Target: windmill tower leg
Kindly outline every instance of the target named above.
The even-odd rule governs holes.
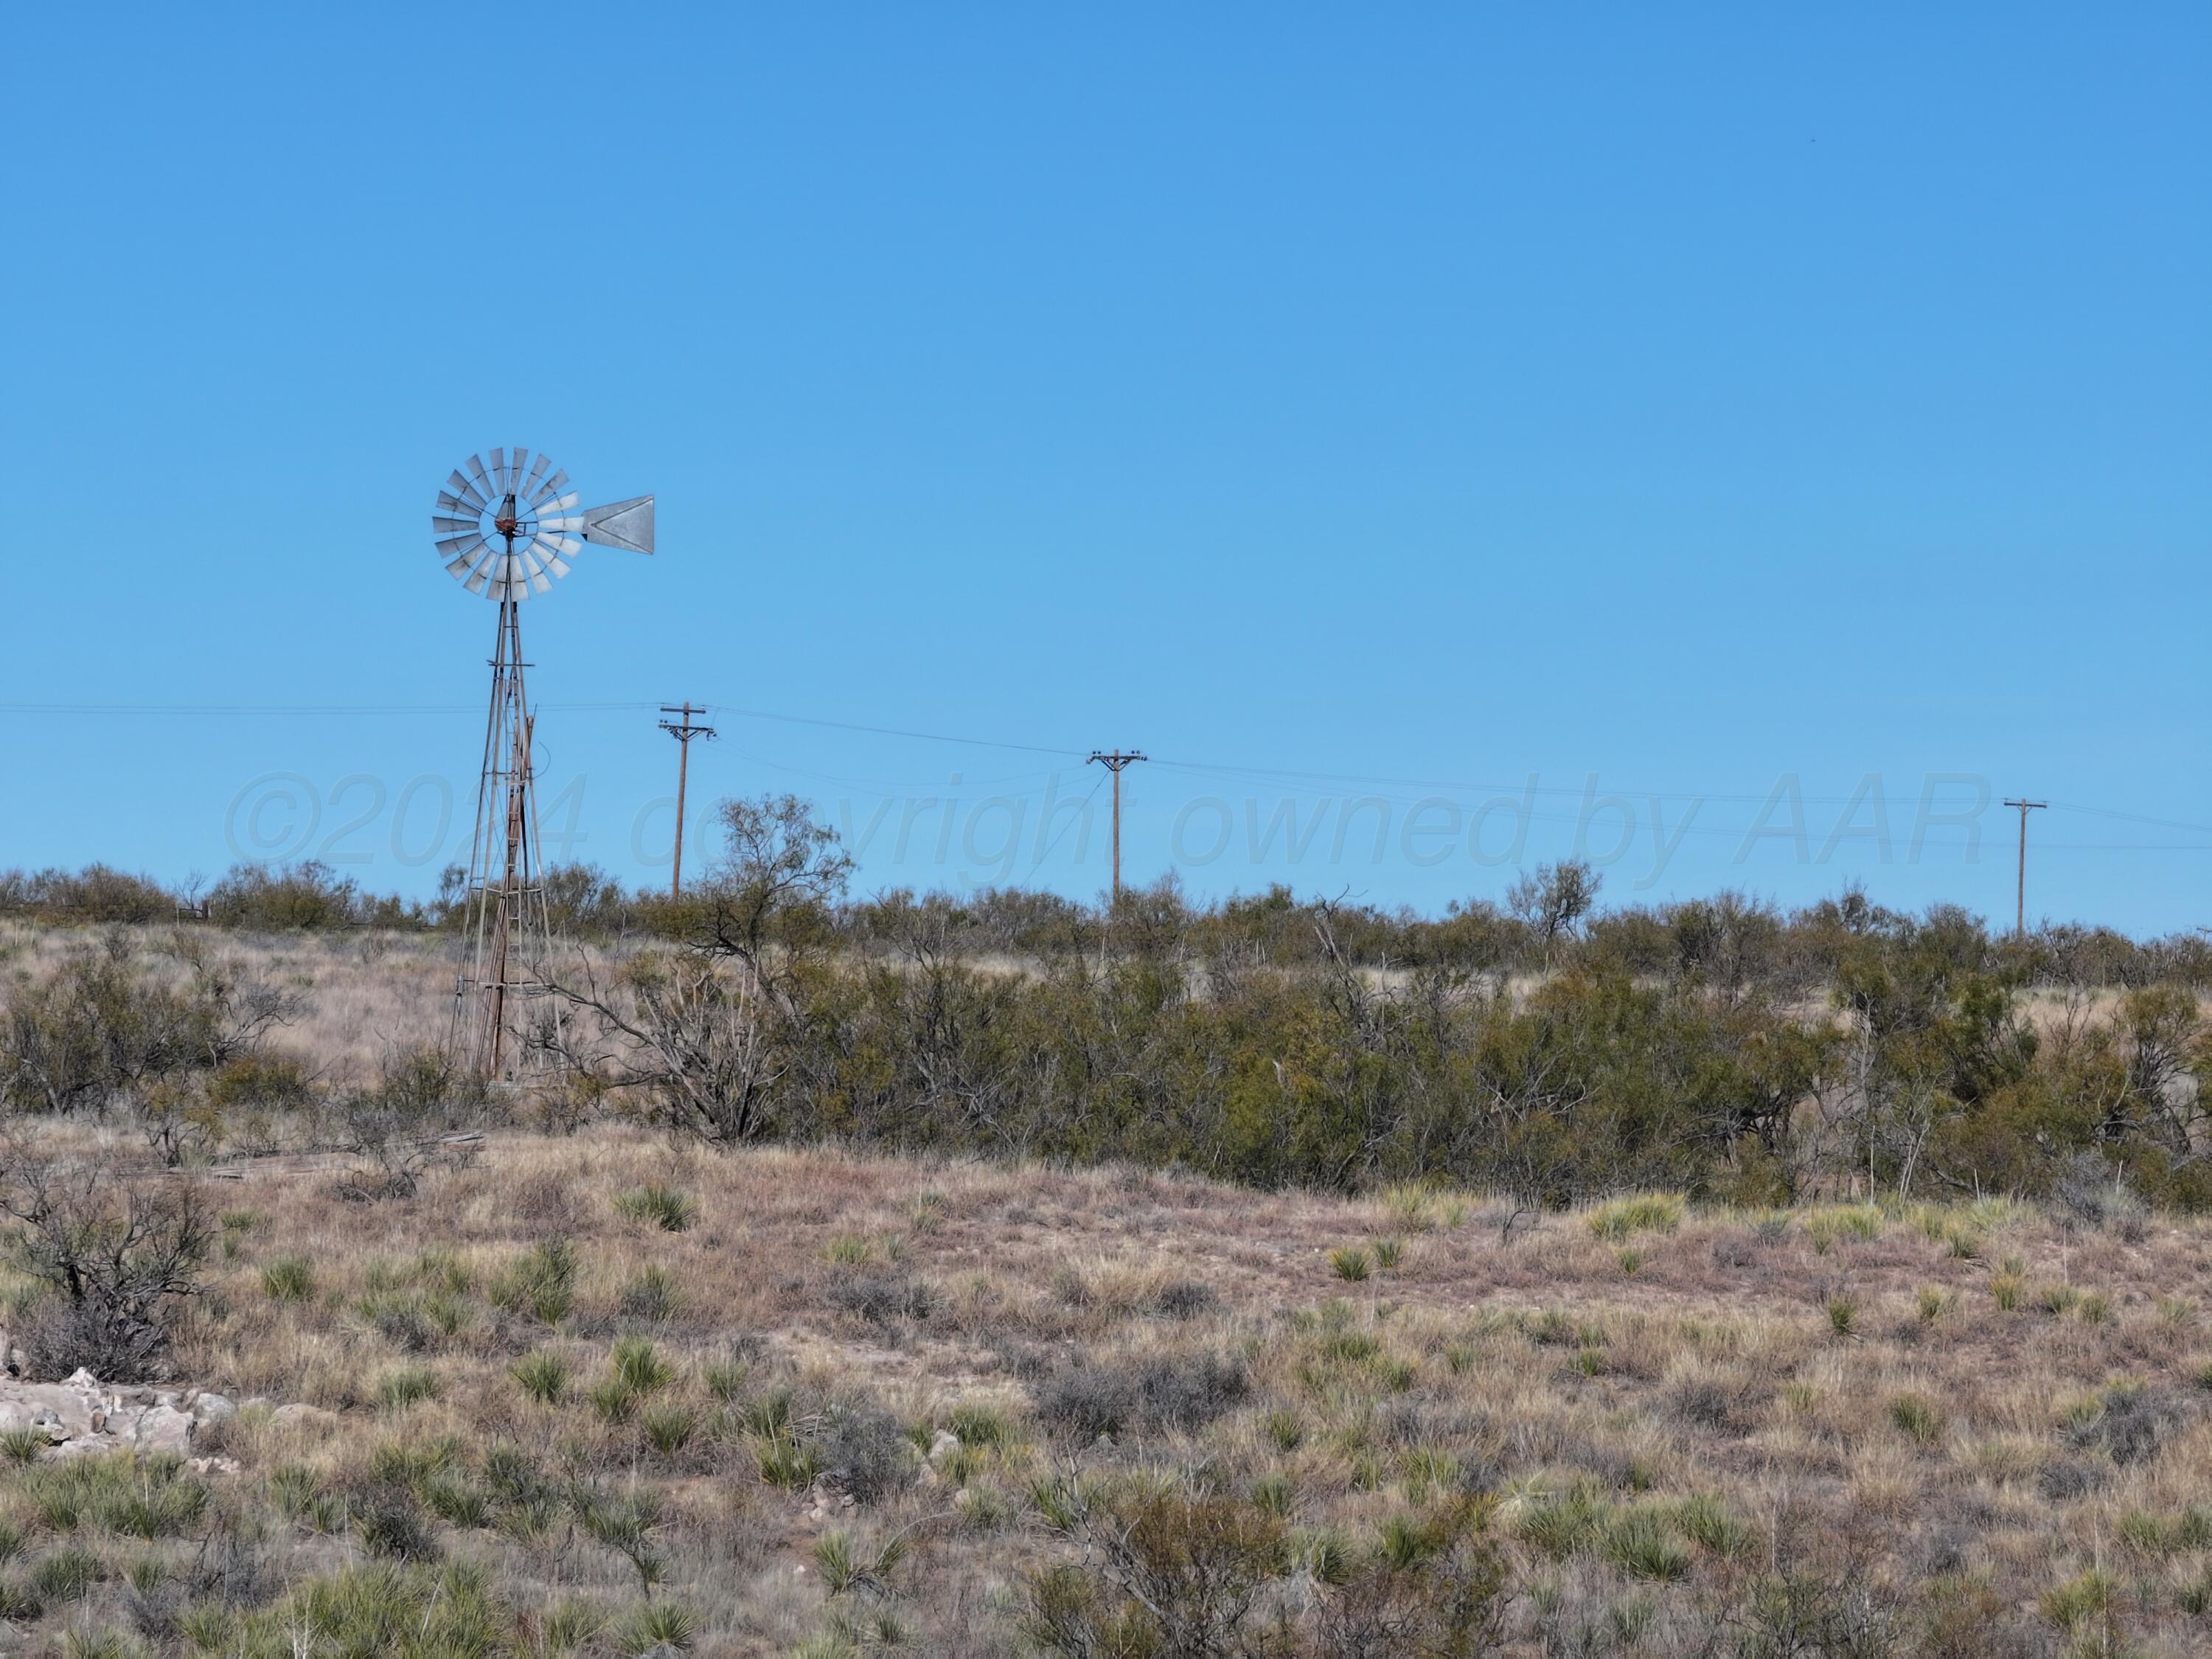
[[[517,952],[541,956],[550,950],[550,917],[544,891],[532,757],[534,720],[529,710],[520,639],[519,604],[509,599],[501,607],[468,885],[466,938],[471,963],[456,1012],[456,1040],[470,1065],[487,1076],[498,1076],[506,1062],[512,1025],[531,988],[515,978]]]

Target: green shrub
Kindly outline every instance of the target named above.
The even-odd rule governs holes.
[[[749,1401],[740,1413],[741,1425],[747,1434],[765,1437],[773,1437],[787,1434],[792,1422],[792,1395],[787,1389],[774,1389]]]
[[[290,1303],[304,1302],[314,1296],[316,1281],[313,1263],[304,1256],[294,1255],[277,1257],[263,1268],[260,1278],[264,1292],[272,1300]]]
[[[616,1195],[612,1201],[615,1211],[629,1218],[672,1233],[685,1231],[695,1223],[699,1211],[696,1200],[684,1193],[655,1183],[648,1184]]]
[[[1604,1532],[1604,1552],[1609,1560],[1632,1577],[1656,1581],[1671,1581],[1685,1576],[1691,1565],[1690,1553],[1678,1537],[1667,1515],[1654,1508],[1637,1508],[1617,1516]]]
[[[610,1357],[613,1374],[626,1388],[641,1395],[654,1393],[670,1385],[676,1378],[675,1368],[661,1357],[652,1340],[641,1337],[619,1339],[614,1345]]]
[[[2090,1570],[2047,1591],[2039,1601],[2039,1610],[2050,1623],[2069,1633],[2105,1617],[2121,1597],[2121,1588],[2116,1580],[2100,1571]]]
[[[495,1595],[483,1567],[459,1561],[439,1568],[380,1560],[294,1584],[282,1598],[265,1607],[225,1613],[218,1607],[204,1610],[199,1628],[203,1650],[260,1659],[303,1651],[397,1659],[485,1659],[514,1651],[520,1611]]]
[[[809,1488],[822,1472],[821,1461],[814,1451],[785,1437],[756,1437],[753,1447],[758,1474],[766,1483],[786,1490],[802,1491]]]
[[[1405,1232],[1417,1234],[1430,1231],[1437,1223],[1437,1201],[1430,1188],[1416,1184],[1403,1183],[1387,1188],[1381,1195],[1381,1205]]]
[[[688,1406],[672,1403],[650,1407],[641,1419],[646,1437],[655,1451],[664,1458],[675,1458],[690,1441],[700,1422],[696,1410]]]
[[[1514,1516],[1511,1529],[1516,1537],[1555,1559],[1564,1559],[1593,1551],[1605,1534],[1609,1518],[1607,1508],[1589,1487],[1578,1484],[1563,1492],[1539,1496],[1529,1500]]]
[[[1679,1228],[1686,1212],[1686,1201],[1680,1194],[1656,1193],[1626,1196],[1599,1206],[1589,1216],[1589,1224],[1599,1238],[1615,1243],[1624,1242],[1638,1231],[1672,1233]]]
[[[542,1405],[558,1406],[565,1395],[571,1374],[569,1364],[561,1354],[549,1350],[542,1350],[524,1357],[514,1365],[512,1374],[528,1397]]]
[[[1003,1412],[986,1405],[968,1403],[956,1406],[948,1414],[946,1426],[967,1447],[1000,1447],[1012,1444],[1015,1437],[1012,1425]]]
[[[435,1373],[425,1367],[404,1367],[385,1373],[377,1383],[377,1396],[380,1408],[388,1412],[400,1412],[416,1403],[436,1399],[441,1392],[441,1381]]]
[[[680,1652],[689,1651],[696,1641],[697,1624],[694,1616],[678,1604],[655,1601],[643,1606],[623,1622],[616,1637],[616,1652],[632,1659],[659,1648],[672,1648]]]
[[[445,1470],[423,1483],[422,1496],[426,1509],[448,1524],[465,1530],[485,1528],[491,1517],[493,1504],[490,1494],[472,1482],[460,1470]]]
[[[917,1234],[934,1233],[944,1225],[946,1216],[946,1198],[942,1193],[929,1189],[920,1194],[908,1210],[908,1224],[911,1231]]]
[[[635,1413],[639,1398],[637,1391],[617,1376],[597,1382],[586,1390],[586,1398],[605,1422],[611,1425],[619,1425],[629,1422]]]
[[[564,1238],[542,1242],[507,1270],[495,1278],[489,1288],[490,1298],[495,1307],[548,1326],[556,1326],[573,1311],[578,1266],[573,1249]]]
[[[439,1549],[410,1494],[403,1488],[383,1486],[355,1505],[350,1516],[353,1533],[370,1556],[387,1561],[426,1562],[437,1559]]]
[[[678,1279],[669,1269],[657,1265],[643,1269],[623,1287],[618,1300],[619,1311],[627,1317],[658,1323],[672,1321],[680,1310],[681,1296]]]
[[[1674,1509],[1674,1520],[1684,1535],[1709,1553],[1732,1559],[1747,1553],[1754,1541],[1750,1528],[1735,1516],[1720,1499],[1706,1494],[1695,1494],[1680,1501]]]
[[[1826,1255],[1838,1241],[1873,1242],[1881,1235],[1881,1218],[1879,1209],[1871,1205],[1832,1206],[1811,1212],[1807,1220],[1807,1231],[1817,1253]]]
[[[743,1392],[752,1369],[746,1361],[740,1359],[725,1359],[708,1363],[702,1370],[702,1380],[709,1395],[719,1404],[726,1406],[735,1401]]]
[[[30,1587],[40,1601],[46,1604],[83,1600],[101,1576],[100,1559],[88,1549],[65,1547],[39,1561],[30,1574]]]
[[[1340,1278],[1352,1282],[1364,1281],[1370,1274],[1370,1259],[1366,1250],[1356,1246],[1344,1246],[1329,1251],[1328,1260],[1333,1269]]]
[[[1251,1486],[1250,1502],[1265,1512],[1287,1519],[1297,1507],[1297,1481],[1294,1476],[1285,1472],[1277,1471],[1261,1475]]]
[[[1929,1445],[1941,1438],[1946,1428],[1946,1416],[1935,1403],[1919,1395],[1906,1395],[1892,1401],[1888,1413],[1893,1423],[1915,1442],[1923,1446]]]
[[[210,1497],[206,1486],[184,1473],[181,1460],[172,1456],[82,1456],[31,1467],[18,1480],[17,1489],[45,1525],[56,1533],[70,1533],[85,1525],[118,1534],[150,1539],[180,1535],[191,1528],[205,1512]]]
[[[312,1468],[296,1464],[279,1466],[271,1471],[268,1485],[271,1504],[283,1518],[308,1532],[328,1537],[343,1532],[349,1522],[348,1506],[343,1494],[325,1490],[319,1474]]]

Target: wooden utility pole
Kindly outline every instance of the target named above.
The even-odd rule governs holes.
[[[2018,810],[2020,814],[2015,937],[2025,938],[2025,867],[2027,817],[2029,811],[2047,808],[2048,802],[2008,799],[2002,804]]]
[[[677,739],[679,744],[679,775],[677,800],[673,869],[672,878],[672,898],[680,896],[682,846],[685,811],[689,744],[696,736],[715,737],[714,727],[691,720],[695,712],[702,715],[707,710],[704,705],[696,708],[687,701],[678,706],[661,705],[661,713],[678,717],[659,722],[660,727]]]
[[[1112,900],[1117,903],[1121,890],[1121,772],[1127,765],[1149,758],[1140,751],[1092,751],[1085,763],[1101,763],[1108,768],[1113,778],[1112,830]]]

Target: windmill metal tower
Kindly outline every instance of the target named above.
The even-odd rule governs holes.
[[[653,553],[654,501],[648,495],[585,510],[565,471],[520,447],[473,456],[451,473],[437,495],[432,522],[435,545],[449,574],[499,606],[491,687],[465,903],[466,968],[457,975],[453,1036],[461,1055],[483,1075],[495,1076],[525,1047],[521,1003],[539,988],[516,971],[550,951],[550,929],[539,842],[532,763],[534,720],[528,702],[519,623],[520,604],[566,574],[584,542]]]

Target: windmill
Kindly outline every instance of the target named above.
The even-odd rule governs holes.
[[[566,471],[520,447],[471,456],[451,473],[437,495],[431,526],[444,568],[469,591],[499,606],[491,688],[465,897],[467,970],[457,977],[453,1036],[466,1060],[489,1077],[500,1073],[516,999],[532,988],[514,979],[514,956],[550,949],[550,919],[544,885],[532,772],[534,720],[528,704],[520,635],[520,605],[565,574],[584,543],[653,553],[654,501],[650,495],[584,510]]]

